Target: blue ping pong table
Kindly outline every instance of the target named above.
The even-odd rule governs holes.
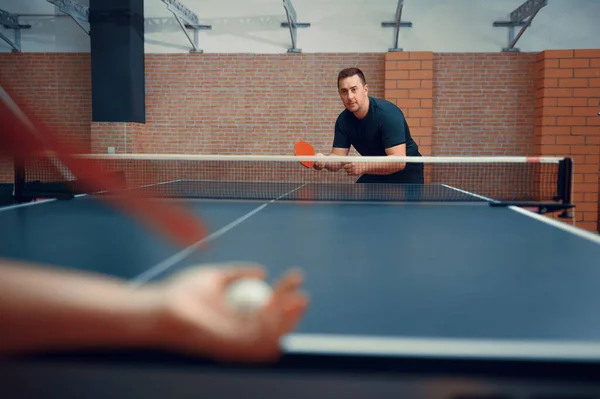
[[[312,305],[298,328],[281,342],[286,354],[275,364],[256,366],[221,364],[183,354],[154,351],[99,351],[40,354],[2,364],[3,392],[7,398],[104,398],[207,398],[232,396],[294,398],[340,397],[349,398],[544,398],[600,397],[600,236],[515,206],[495,206],[468,193],[446,202],[396,201],[382,198],[376,185],[345,185],[347,199],[360,190],[361,201],[306,201],[300,193],[315,189],[307,185],[291,190],[298,198],[242,201],[224,198],[175,198],[198,214],[211,228],[206,247],[191,251],[176,247],[94,197],[85,194],[69,200],[50,200],[0,208],[0,256],[106,273],[141,285],[165,277],[192,264],[246,260],[263,263],[273,279],[294,265],[303,268]],[[448,190],[462,192],[454,187],[438,186],[416,190]]]

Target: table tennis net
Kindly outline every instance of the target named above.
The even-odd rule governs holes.
[[[15,194],[22,202],[37,198],[70,197],[80,194],[117,194],[123,190],[134,190],[141,195],[160,198],[189,198],[241,200],[378,201],[569,201],[570,171],[565,158],[498,157],[332,157],[320,158],[314,157],[170,154],[95,154],[79,155],[74,158],[85,161],[85,170],[96,170],[116,179],[117,186],[105,187],[97,184],[85,174],[74,175],[56,156],[46,154],[22,160],[15,166]],[[337,166],[354,163],[360,167],[382,170],[404,167],[402,172],[393,176],[371,174],[365,184],[358,184],[366,178],[348,174],[343,167],[337,171],[319,170],[303,166],[300,162],[322,161],[327,166]]]

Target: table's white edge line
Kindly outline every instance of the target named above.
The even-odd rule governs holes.
[[[581,238],[587,239],[595,243],[600,244],[600,235],[594,233],[575,226],[570,225],[566,223],[562,222],[556,220],[540,214],[527,210],[517,206],[509,206],[509,209],[519,213],[537,220],[541,222],[575,235]]]
[[[514,211],[537,220],[575,235],[581,238],[591,240],[592,242],[600,244],[600,235],[591,232],[550,218],[530,211],[521,207],[512,205],[507,207]],[[494,200],[450,186],[443,184],[446,187],[467,194],[490,201]]]
[[[35,201],[24,203],[22,203],[0,207],[0,212],[16,209],[21,208],[28,207],[36,205],[41,205],[50,202],[57,201],[57,199],[53,198],[49,198],[51,199],[47,199]]]
[[[25,203],[22,203],[0,207],[0,212],[10,210],[27,207],[30,207],[36,205],[40,205],[52,202],[56,202],[59,200],[56,198],[47,198],[41,200],[33,201]],[[88,195],[86,194],[78,194],[73,196],[75,197],[73,198],[78,198],[83,197]]]
[[[453,339],[381,337],[379,336],[369,337],[338,335],[292,333],[282,338],[282,346],[287,353],[297,353],[390,356],[422,356],[445,357],[449,356],[473,358],[512,358],[592,360],[600,360],[600,342],[547,341],[540,341],[476,339]]]

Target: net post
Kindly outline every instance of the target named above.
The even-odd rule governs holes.
[[[19,156],[15,155],[13,159],[13,171],[14,175],[13,184],[13,200],[18,203],[25,202],[24,196],[25,182],[25,167],[24,162]]]
[[[565,158],[559,161],[559,167],[557,179],[557,200],[561,200],[564,205],[571,205],[572,181],[573,167],[573,163],[572,158]],[[559,216],[559,218],[570,218],[572,217],[567,206]]]

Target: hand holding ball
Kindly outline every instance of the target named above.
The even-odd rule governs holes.
[[[232,283],[228,288],[226,294],[227,303],[237,311],[242,313],[253,312],[264,306],[270,300],[273,291],[270,285],[263,280],[254,278],[243,278]]]

